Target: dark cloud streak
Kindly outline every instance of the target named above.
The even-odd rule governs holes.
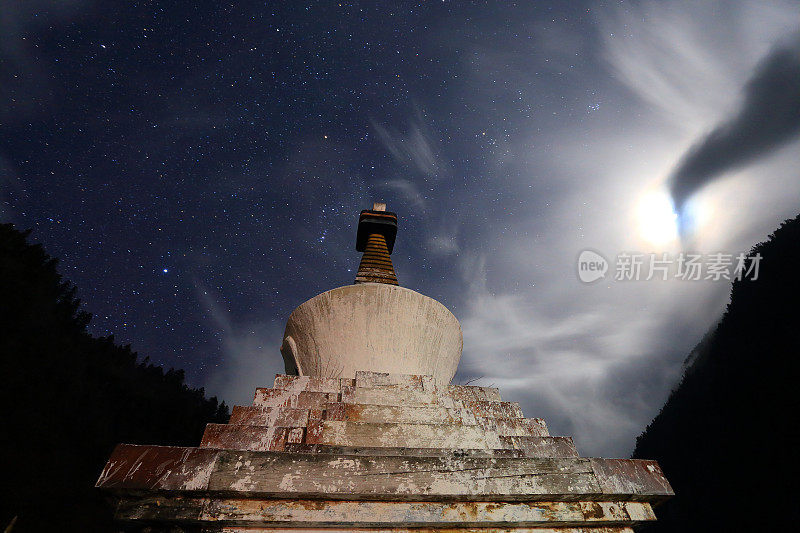
[[[791,40],[776,47],[762,60],[745,87],[744,101],[735,117],[717,126],[684,155],[670,178],[670,189],[676,208],[680,211],[690,196],[727,171],[740,167],[774,150],[793,138],[800,130],[800,35],[795,35]]]

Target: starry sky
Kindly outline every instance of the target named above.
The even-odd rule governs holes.
[[[401,284],[442,301],[461,320],[466,344],[456,382],[499,386],[504,399],[520,401],[527,416],[546,417],[553,434],[573,435],[582,455],[626,456],[679,379],[685,357],[723,312],[730,290],[729,280],[614,280],[614,259],[619,253],[746,252],[799,210],[800,3],[783,1],[665,2],[152,2],[1,0],[0,5],[0,220],[33,230],[32,238],[60,260],[61,273],[77,285],[94,334],[111,335],[158,364],[185,369],[188,382],[237,405],[249,403],[255,386],[267,386],[282,367],[278,346],[291,309],[322,291],[352,283],[360,258],[354,247],[357,212],[383,200],[400,218],[393,261]],[[576,260],[584,249],[609,259],[610,274],[593,284],[579,281]]]

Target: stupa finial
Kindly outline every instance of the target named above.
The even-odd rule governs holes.
[[[394,270],[390,255],[392,253],[397,231],[397,217],[395,213],[386,211],[386,203],[375,202],[371,210],[364,210],[360,212],[358,227],[356,249],[363,254],[355,280],[355,284],[364,283],[380,283],[394,285],[399,285]]]

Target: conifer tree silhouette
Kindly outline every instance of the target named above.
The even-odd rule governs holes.
[[[20,232],[10,224],[0,224],[0,470],[3,495],[0,499],[0,529],[4,529],[16,518],[12,533],[43,531],[113,531],[110,510],[93,486],[114,446],[119,442],[197,446],[206,422],[225,423],[229,417],[228,407],[214,398],[206,398],[203,389],[192,389],[184,383],[184,371],[171,369],[166,372],[146,359],[139,361],[129,346],[118,346],[112,337],[94,338],[86,330],[92,316],[81,310],[75,287],[57,272],[57,260],[49,256],[40,245],[28,244],[29,231]]]
[[[797,393],[796,362],[800,352],[800,216],[782,223],[767,241],[755,246],[749,256],[762,255],[758,278],[733,281],[730,304],[718,325],[710,331],[693,352],[681,383],[673,392],[659,414],[637,440],[634,457],[658,459],[677,496],[656,509],[658,522],[641,529],[648,532],[769,531],[789,531],[795,529],[800,517],[793,461],[800,444],[797,416],[800,401]]]

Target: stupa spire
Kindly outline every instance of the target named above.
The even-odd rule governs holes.
[[[395,213],[386,211],[386,203],[374,203],[372,210],[364,210],[360,212],[357,236],[356,249],[363,254],[354,283],[380,283],[394,285],[399,285],[394,270],[391,258],[397,230],[397,217]]]

